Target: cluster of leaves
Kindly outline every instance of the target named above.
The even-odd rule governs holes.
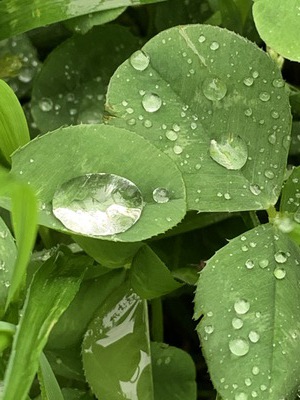
[[[0,129],[0,359],[1,400],[86,400],[90,399],[169,400],[221,399],[226,400],[295,400],[300,383],[300,166],[300,99],[299,80],[300,42],[295,39],[300,29],[300,3],[293,0],[166,0],[58,0],[1,0],[0,5]],[[121,218],[107,212],[111,199],[128,210]],[[205,359],[204,364],[194,330],[196,326]],[[105,219],[100,228],[97,219],[105,210]],[[214,387],[209,383],[206,373],[207,367]]]

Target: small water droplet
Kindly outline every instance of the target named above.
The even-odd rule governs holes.
[[[244,113],[245,115],[249,117],[250,116],[251,116],[253,111],[251,110],[253,109],[249,108],[245,110]]]
[[[261,187],[260,189],[259,185],[255,184],[251,184],[253,185],[250,185],[250,189],[251,193],[257,196],[258,195],[261,193]]]
[[[133,118],[131,118],[127,120],[127,124],[130,126],[134,126],[136,124],[136,120]]]
[[[248,150],[247,146],[245,142],[241,137],[237,136],[235,137],[231,136],[231,137],[224,139],[219,143],[215,140],[211,140],[209,149],[210,157],[219,164],[229,170],[239,170],[244,166],[247,161],[248,155]]]
[[[270,100],[270,94],[267,92],[261,92],[259,95],[259,99],[264,102],[266,102]]]
[[[178,136],[176,132],[172,130],[168,130],[165,135],[166,135],[167,139],[168,139],[172,141],[176,141],[178,137]]]
[[[244,79],[243,82],[245,85],[249,87],[253,85],[254,81],[255,80],[251,77],[248,77]]]
[[[260,371],[259,368],[260,367],[254,366],[252,369],[252,374],[254,375],[258,375]]]
[[[262,269],[266,268],[269,264],[269,261],[267,259],[263,259],[259,261],[259,265]]]
[[[260,335],[255,331],[250,331],[249,336],[248,334],[249,340],[253,343],[257,343],[259,341],[260,337]]]
[[[213,78],[209,77],[205,79],[203,83],[202,88],[203,93],[206,98],[212,101],[218,101],[224,98],[227,92],[227,87],[225,83],[219,78],[215,77]]]
[[[252,391],[251,394],[252,397],[254,398],[258,397],[258,393],[256,391]]]
[[[152,127],[152,122],[149,120],[145,120],[143,124],[146,128],[148,128]]]
[[[276,139],[276,135],[277,134],[273,133],[269,135],[268,138],[269,143],[273,145],[276,143],[277,137]]]
[[[44,112],[48,112],[52,110],[53,106],[53,103],[51,99],[49,98],[43,98],[39,100],[38,105],[39,103],[39,108]]]
[[[246,378],[245,381],[245,385],[247,386],[251,386],[252,382],[253,381],[249,378]]]
[[[4,260],[0,260],[0,270],[5,270],[5,261]]]
[[[198,39],[199,42],[202,43],[206,40],[206,37],[204,35],[200,35]]]
[[[280,88],[284,86],[285,84],[283,80],[281,79],[274,79],[272,83],[273,86],[277,88]]]
[[[212,334],[214,332],[214,328],[213,325],[208,325],[204,327],[205,332],[208,334]]]
[[[260,386],[261,391],[266,391],[267,390],[267,386],[263,384],[261,385]]]
[[[276,267],[273,273],[274,273],[274,276],[279,280],[284,279],[286,275],[286,270],[284,268],[280,267]]]
[[[91,236],[105,236],[127,231],[130,228],[137,222],[140,217],[143,207],[143,201],[141,193],[134,183],[125,178],[113,174],[100,173],[96,174],[88,174],[74,178],[66,182],[55,192],[53,200],[53,213],[63,224],[67,228],[75,232]]]
[[[237,356],[242,356],[247,354],[249,350],[249,346],[250,348],[248,341],[242,338],[236,338],[238,339],[234,339],[230,340],[229,344],[229,348],[232,353]]]
[[[232,319],[232,327],[235,329],[241,329],[243,325],[243,320],[239,318],[236,317]]]
[[[276,262],[282,264],[286,262],[288,258],[288,257],[286,253],[282,251],[279,251],[275,253],[274,256]]]
[[[250,307],[250,303],[247,300],[243,299],[238,299],[234,304],[234,308],[237,314],[245,314],[249,311]]]
[[[266,178],[271,179],[273,179],[275,176],[274,172],[270,170],[265,170],[264,174]]]
[[[167,189],[165,188],[159,187],[155,189],[154,188],[153,194],[153,198],[156,203],[167,203],[169,200],[169,193]]]
[[[253,71],[252,76],[254,77],[252,78],[256,78],[255,79],[259,77],[259,75],[258,71]]]
[[[145,52],[141,50],[138,50],[132,54],[129,60],[131,65],[134,69],[139,71],[143,71],[148,67],[150,62],[150,58]]]
[[[218,49],[219,49],[220,46],[218,42],[215,41],[211,43],[210,48],[210,49],[214,51]]]
[[[294,216],[294,221],[298,223],[300,223],[300,207],[297,207],[299,208],[295,211]]]
[[[156,94],[154,93],[147,93],[143,96],[142,103],[144,110],[151,113],[158,111],[161,108],[162,102],[161,98]]]
[[[274,109],[271,113],[272,118],[277,119],[279,118],[279,113],[275,110]]]
[[[248,270],[249,269],[253,269],[253,268],[255,264],[253,260],[249,259],[245,262],[245,265]]]
[[[181,146],[177,145],[176,144],[173,148],[174,153],[178,155],[182,153],[183,150]]]
[[[241,392],[237,394],[235,394],[235,400],[248,400],[248,395],[246,393],[242,392]]]
[[[0,238],[4,239],[8,236],[8,232],[6,231],[1,231],[0,234]]]

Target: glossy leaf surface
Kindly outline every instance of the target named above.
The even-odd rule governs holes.
[[[276,202],[280,191],[290,138],[291,119],[287,93],[279,71],[271,59],[252,43],[226,30],[206,25],[189,25],[172,28],[162,32],[149,41],[140,52],[135,53],[117,69],[109,84],[106,107],[112,116],[108,120],[109,124],[127,128],[149,140],[173,159],[181,170],[187,187],[188,208],[203,211],[229,211],[263,209]]]
[[[260,226],[234,239],[210,259],[200,276],[195,299],[195,317],[203,317],[197,329],[200,336],[203,350],[214,386],[224,400],[256,397],[262,400],[278,399],[283,398],[294,399],[300,381],[299,346],[299,325],[300,311],[299,307],[300,293],[299,287],[300,271],[299,267],[300,257],[299,248],[288,237],[268,224]]]

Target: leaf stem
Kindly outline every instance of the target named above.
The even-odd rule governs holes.
[[[255,211],[248,211],[246,212],[241,212],[241,216],[245,225],[247,229],[252,229],[260,225],[260,222]]]
[[[162,302],[161,298],[156,298],[151,301],[151,328],[152,340],[158,342],[163,342],[164,337],[163,318],[163,311]]]

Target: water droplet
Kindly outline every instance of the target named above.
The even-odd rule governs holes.
[[[274,276],[279,280],[284,279],[286,275],[286,270],[284,268],[280,267],[276,267],[273,273],[274,273]]]
[[[245,265],[247,269],[252,269],[254,266],[255,265],[253,260],[249,259],[245,262]]]
[[[252,391],[251,394],[252,397],[254,398],[258,397],[258,393],[256,391]]]
[[[254,79],[252,77],[248,77],[244,79],[243,82],[245,85],[249,87],[253,85]]]
[[[253,381],[249,378],[246,378],[245,381],[245,385],[247,386],[251,386],[252,382]]]
[[[260,386],[261,391],[263,391],[267,390],[267,386],[263,384],[261,385]]]
[[[8,232],[6,231],[1,231],[0,234],[0,238],[4,239],[8,236]]]
[[[259,185],[255,184],[251,184],[253,185],[250,185],[250,189],[251,193],[255,195],[259,195],[261,192],[261,187],[260,189]]]
[[[136,70],[140,71],[144,71],[148,66],[150,62],[150,58],[149,57],[145,52],[141,50],[138,50],[132,54],[129,60],[132,67]]]
[[[254,366],[252,369],[252,374],[254,375],[258,375],[260,371],[259,368],[260,367]]]
[[[250,308],[250,304],[247,300],[243,299],[238,299],[234,304],[234,308],[237,314],[246,314],[248,312]]]
[[[167,203],[169,200],[169,193],[167,189],[165,188],[159,187],[155,189],[154,188],[153,194],[153,198],[156,203]]]
[[[243,325],[243,323],[242,319],[236,317],[232,319],[232,325],[234,329],[241,329]]]
[[[146,93],[143,97],[142,102],[143,108],[144,106],[145,111],[152,113],[157,111],[161,108],[162,102],[161,98],[156,94],[154,93]]]
[[[282,251],[279,251],[275,253],[274,256],[276,262],[282,264],[286,262],[288,257],[286,253]]]
[[[244,113],[245,115],[249,117],[250,116],[251,116],[253,111],[251,110],[253,109],[249,108],[245,110]]]
[[[172,141],[176,141],[178,137],[178,136],[176,132],[172,130],[168,130],[165,135],[166,135],[167,139],[168,139]]]
[[[239,170],[244,166],[247,161],[248,155],[248,151],[247,146],[245,142],[241,137],[237,136],[236,137],[230,136],[232,137],[227,138],[219,143],[215,140],[211,140],[210,145],[209,152],[212,159],[227,169],[232,170]]]
[[[294,214],[294,221],[298,223],[300,223],[300,207],[298,207],[298,208]]]
[[[63,224],[67,228],[75,232],[91,236],[102,236],[111,235],[126,231],[136,223],[140,217],[143,207],[143,201],[141,193],[134,183],[125,178],[113,174],[100,173],[96,174],[88,174],[74,178],[66,182],[55,192],[53,200],[53,213]]]
[[[210,48],[210,49],[214,51],[218,49],[219,49],[220,46],[218,42],[215,41],[211,43]]]
[[[274,109],[271,113],[272,118],[277,119],[279,118],[279,113],[276,111]]]
[[[248,400],[248,395],[246,393],[242,392],[241,392],[237,394],[235,394],[235,400]]]
[[[249,342],[242,338],[236,338],[238,339],[234,339],[230,340],[229,344],[229,348],[232,353],[237,356],[242,356],[247,354],[249,350]]]
[[[210,100],[214,101],[218,101],[222,99],[223,99],[227,92],[227,87],[225,83],[220,79],[216,77],[213,78],[209,77],[204,80],[202,87],[202,90],[205,97]]]
[[[269,264],[269,261],[267,259],[263,259],[259,261],[259,265],[262,269],[266,268]]]
[[[38,105],[39,103],[39,108],[44,112],[48,112],[52,110],[53,106],[53,103],[51,99],[49,98],[43,98],[39,100]]]
[[[261,92],[259,95],[259,99],[264,102],[265,102],[269,101],[270,97],[270,94],[267,92]]]
[[[0,270],[5,270],[5,261],[4,260],[0,260]]]
[[[176,144],[173,148],[174,153],[178,155],[182,153],[183,150],[181,146],[177,145]]]
[[[205,332],[208,334],[212,334],[214,332],[214,328],[213,325],[208,325],[204,327]]]
[[[149,120],[145,120],[143,124],[146,128],[148,128],[152,127],[152,122]]]
[[[136,124],[136,120],[133,118],[129,118],[131,119],[127,120],[127,124],[130,126],[134,126]]]
[[[259,341],[260,337],[260,335],[255,331],[250,331],[249,336],[248,334],[249,340],[253,343],[257,343]]]
[[[258,71],[253,71],[252,76],[254,77],[252,78],[256,78],[255,79],[259,77],[259,75]]]
[[[224,197],[226,200],[230,200],[231,199],[231,195],[228,193],[224,193]]]
[[[21,82],[26,83],[30,82],[33,78],[35,71],[34,69],[30,68],[25,68],[21,70],[18,76],[18,78]]]
[[[275,176],[274,172],[270,170],[265,170],[264,174],[266,178],[271,179],[273,179]]]
[[[204,35],[200,35],[198,39],[199,42],[202,43],[206,40],[206,37]]]
[[[272,83],[273,86],[277,88],[280,88],[284,86],[285,84],[283,80],[281,79],[274,79]]]
[[[268,138],[269,143],[273,145],[276,143],[277,137],[276,139],[276,135],[277,134],[273,133],[269,135]]]

